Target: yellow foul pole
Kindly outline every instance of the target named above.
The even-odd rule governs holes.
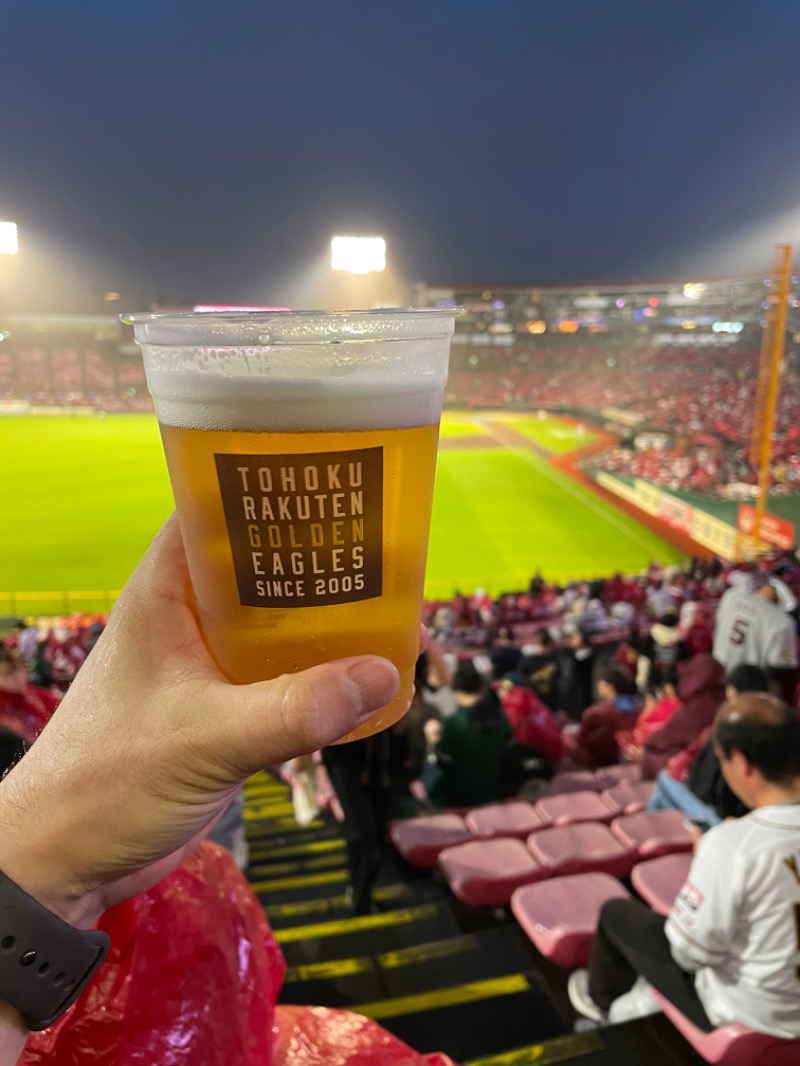
[[[777,244],[773,249],[770,290],[761,360],[761,372],[757,402],[752,458],[759,468],[759,488],[754,527],[752,534],[755,545],[759,545],[762,522],[767,506],[770,483],[770,465],[773,434],[781,381],[787,310],[791,281],[792,257],[792,246],[788,244]]]

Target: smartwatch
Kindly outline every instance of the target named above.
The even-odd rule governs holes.
[[[0,871],[0,999],[18,1011],[28,1029],[36,1031],[49,1027],[72,1005],[105,959],[110,945],[110,938],[102,931],[80,930],[63,921],[36,901]]]

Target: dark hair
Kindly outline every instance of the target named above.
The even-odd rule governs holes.
[[[677,611],[673,608],[668,608],[661,616],[658,623],[664,627],[671,628],[677,627],[679,620]]]
[[[772,706],[770,715],[731,711],[733,700],[725,704],[714,727],[715,744],[727,760],[734,752],[739,752],[758,770],[766,781],[783,787],[800,775],[800,720],[796,709],[777,700],[771,700]]]
[[[460,664],[455,671],[452,686],[454,691],[469,694],[474,694],[479,692],[483,686],[483,681],[472,660]]]
[[[618,666],[614,665],[610,665],[603,670],[600,675],[599,680],[603,681],[612,686],[618,695],[629,695],[633,694],[634,688],[633,680],[629,673]]]
[[[553,639],[548,629],[543,627],[541,627],[536,630],[536,637],[541,645],[546,648],[552,647],[554,643]]]
[[[741,664],[733,669],[725,678],[725,685],[736,689],[738,693],[751,692],[768,692],[768,678],[765,671],[758,666],[747,664]]]

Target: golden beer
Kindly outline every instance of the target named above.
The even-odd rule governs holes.
[[[285,348],[297,345],[293,338],[275,356],[272,344],[264,356],[269,375],[243,376],[241,348],[208,349],[194,343],[190,348],[143,344],[150,388],[153,393],[203,635],[221,670],[235,683],[250,683],[348,656],[374,653],[391,660],[402,674],[397,697],[345,739],[355,739],[385,729],[405,713],[412,697],[438,437],[438,424],[452,314],[434,339],[401,338],[392,345],[384,334],[376,341],[378,372],[370,363],[370,338],[354,344],[347,335],[334,347],[303,347],[299,360],[313,356],[312,373],[299,377]],[[246,348],[246,359],[253,363],[253,347]],[[230,364],[234,373],[219,373]]]

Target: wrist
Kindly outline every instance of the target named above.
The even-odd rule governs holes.
[[[25,1025],[19,1012],[7,1003],[0,1001],[0,1063],[11,1063],[16,1061],[23,1049],[29,1035],[29,1031]]]
[[[5,787],[0,785],[0,870],[36,901],[63,921],[77,928],[89,929],[97,923],[104,909],[100,903],[98,894],[78,885],[59,861],[64,839],[63,833],[49,830],[38,817],[32,816],[29,821],[19,816],[21,805],[8,803],[9,795]]]

